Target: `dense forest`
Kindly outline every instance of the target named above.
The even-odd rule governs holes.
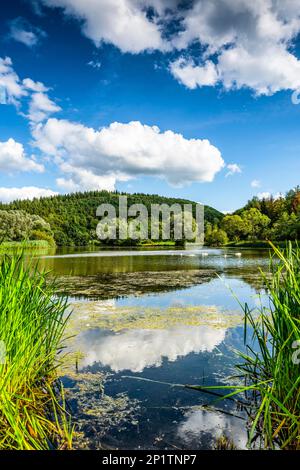
[[[85,245],[98,241],[96,233],[96,228],[99,220],[96,216],[96,210],[99,205],[103,203],[111,203],[117,210],[119,205],[119,195],[126,195],[128,198],[128,206],[135,204],[144,204],[150,215],[150,204],[166,204],[170,205],[177,204],[191,204],[195,207],[195,202],[176,198],[169,198],[156,195],[140,194],[129,194],[116,192],[100,191],[91,191],[93,192],[75,193],[64,195],[60,195],[44,198],[29,200],[15,201],[9,204],[0,204],[0,233],[5,240],[18,241],[22,239],[21,233],[16,229],[6,233],[4,228],[8,225],[3,222],[7,219],[9,211],[23,211],[17,215],[23,218],[25,213],[41,217],[51,227],[51,231],[55,241],[58,246],[69,245]],[[212,226],[219,226],[223,217],[222,213],[206,205],[204,211],[205,217],[205,221],[212,224]],[[45,235],[39,227],[41,240],[50,235],[47,229]],[[137,242],[130,240],[125,240],[123,244],[132,244]],[[29,232],[29,239],[34,239]],[[32,233],[36,237],[36,229]],[[7,211],[5,215],[3,211]]]
[[[103,191],[91,191],[93,192],[75,193],[30,200],[15,201],[9,204],[0,204],[0,241],[45,240],[51,244],[55,243],[59,246],[68,245],[78,246],[93,243],[99,243],[96,233],[96,229],[99,219],[96,215],[96,209],[100,204],[109,203],[113,205],[118,213],[120,195],[126,195],[128,199],[128,207],[134,204],[143,204],[150,214],[150,204],[166,204],[170,206],[174,204],[192,204],[195,209],[196,203],[189,200],[137,193],[131,194]],[[218,246],[229,244],[256,243],[267,240],[279,241],[292,240],[298,240],[300,233],[300,187],[296,187],[284,196],[261,199],[254,197],[242,208],[232,214],[226,215],[209,206],[204,206],[205,222],[205,241],[207,245]],[[140,242],[129,239],[113,243],[130,245]],[[149,239],[142,243],[151,243]],[[110,244],[109,239],[106,243]]]
[[[298,240],[300,233],[300,188],[298,185],[296,188],[277,198],[272,197],[261,199],[255,197],[249,201],[245,206],[234,213],[226,216],[215,225],[207,221],[206,228],[206,243],[210,245],[224,245],[230,242],[240,243],[244,242],[257,243],[260,241],[271,240],[273,241]]]

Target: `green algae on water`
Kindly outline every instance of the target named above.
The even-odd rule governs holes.
[[[74,448],[87,449],[100,449],[105,447],[104,441],[110,430],[117,427],[120,432],[129,424],[136,426],[138,423],[137,416],[140,408],[138,400],[134,399],[130,399],[126,393],[119,393],[114,396],[110,396],[105,393],[105,384],[111,375],[103,372],[94,373],[90,372],[71,373],[69,377],[74,380],[74,385],[67,390],[67,399],[76,403],[76,432],[74,436]]]
[[[215,306],[205,306],[201,305],[191,306],[173,306],[164,308],[144,307],[122,307],[107,303],[98,301],[92,301],[88,302],[72,302],[73,313],[70,323],[70,328],[73,333],[95,328],[107,329],[113,331],[118,331],[126,329],[163,329],[180,326],[199,326],[206,325],[215,328],[230,328],[242,323],[243,319],[242,315],[238,312],[223,310]]]

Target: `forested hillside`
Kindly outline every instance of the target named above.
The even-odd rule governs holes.
[[[96,210],[99,205],[103,203],[111,203],[117,210],[119,203],[119,195],[126,195],[128,198],[128,206],[137,203],[146,205],[150,215],[150,204],[166,204],[171,205],[175,203],[183,204],[192,203],[190,201],[182,199],[162,197],[158,195],[138,194],[128,194],[115,192],[99,191],[91,191],[93,192],[75,193],[31,200],[15,201],[9,204],[0,204],[0,210],[22,210],[29,214],[34,214],[39,216],[49,223],[57,245],[85,245],[97,239],[95,230],[99,220],[96,216]],[[222,213],[208,206],[205,206],[205,221],[215,225],[219,225],[223,217]]]

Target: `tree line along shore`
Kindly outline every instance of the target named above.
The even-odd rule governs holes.
[[[39,199],[15,201],[8,204],[0,204],[0,251],[16,247],[21,241],[29,248],[36,249],[57,246],[85,246],[89,244],[115,244],[127,246],[138,245],[171,245],[176,243],[171,236],[169,240],[152,241],[150,235],[148,239],[136,241],[129,238],[122,240],[106,240],[100,242],[96,234],[96,229],[99,219],[96,215],[97,208],[101,203],[110,204],[118,210],[119,196],[126,195],[128,199],[128,205],[142,204],[149,210],[152,204],[166,204],[170,206],[174,204],[191,204],[195,209],[196,203],[185,199],[163,197],[158,195],[138,194],[131,194],[103,191],[94,191],[64,195],[58,195]],[[205,234],[205,245],[212,246],[267,247],[267,241],[271,240],[280,246],[287,240],[293,241],[297,240],[300,234],[300,187],[296,187],[280,197],[260,199],[256,197],[252,199],[242,208],[231,214],[224,214],[208,205],[204,206]]]

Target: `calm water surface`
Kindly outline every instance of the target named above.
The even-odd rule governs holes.
[[[66,372],[63,379],[68,390],[70,403],[81,434],[75,444],[80,448],[208,449],[214,447],[219,436],[225,435],[233,439],[237,447],[244,448],[248,439],[244,413],[233,402],[216,402],[213,396],[183,388],[183,384],[216,385],[237,383],[232,377],[237,360],[232,348],[243,349],[243,316],[236,297],[254,307],[264,300],[258,268],[268,269],[268,253],[262,250],[208,249],[199,250],[125,250],[59,249],[55,255],[41,257],[40,263],[61,279],[61,289],[69,295],[73,310],[69,330],[73,337],[68,344],[70,353]]]

